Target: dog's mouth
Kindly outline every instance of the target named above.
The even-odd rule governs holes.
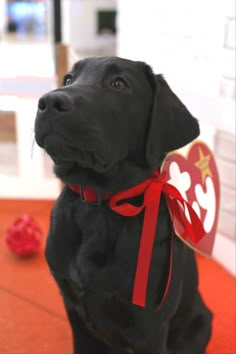
[[[56,132],[41,136],[35,130],[35,138],[37,143],[51,158],[54,163],[54,174],[66,184],[72,184],[86,186],[104,193],[110,193],[116,190],[115,180],[118,186],[120,182],[120,170],[127,159],[127,153],[124,147],[118,152],[113,153],[114,149],[107,150],[106,146],[103,141],[95,140],[95,138],[90,146],[85,140],[78,141],[79,139],[74,143],[68,140]]]
[[[69,144],[61,141],[55,136],[45,136],[43,144],[43,148],[48,154],[52,159],[56,166],[56,170],[60,169],[60,172],[66,175],[73,171],[77,168],[87,169],[92,170],[98,173],[104,173],[108,171],[112,167],[112,163],[101,156],[101,154],[97,151],[90,150],[76,146],[76,147]]]
[[[111,165],[107,162],[100,158],[98,155],[91,152],[79,151],[77,151],[76,158],[76,160],[67,159],[63,159],[55,157],[51,155],[51,157],[55,165],[55,171],[60,171],[60,174],[64,175],[68,175],[71,172],[75,171],[79,169],[84,169],[91,170],[98,173],[104,173],[108,171],[111,167]]]
[[[110,168],[110,164],[104,161],[103,161],[97,157],[92,153],[84,152],[80,151],[80,156],[82,156],[82,159],[78,158],[78,161],[69,160],[65,160],[51,156],[52,159],[55,164],[56,168],[61,170],[59,171],[63,172],[63,170],[65,174],[68,174],[74,170],[78,169],[79,168],[92,170],[98,173],[103,173],[107,172]]]

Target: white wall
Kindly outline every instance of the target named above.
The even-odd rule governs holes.
[[[133,1],[127,0],[119,0],[118,5],[119,16],[118,19],[118,27],[119,31],[118,40],[118,55],[133,59],[144,60],[151,64],[154,70],[158,73],[163,72],[168,78],[168,80],[175,83],[176,87],[186,91],[203,95],[214,96],[218,93],[218,89],[220,78],[220,70],[222,55],[222,46],[224,31],[224,16],[223,1],[205,0],[193,1],[195,0],[167,0],[163,1],[157,0],[135,1],[135,7]]]
[[[64,0],[62,3],[64,13],[63,18],[64,34],[63,32],[64,41],[70,44],[71,47],[78,52],[80,51],[84,52],[86,51],[103,50],[110,47],[115,45],[115,35],[98,35],[96,31],[97,31],[97,21],[96,12],[99,10],[116,10],[116,0],[74,0],[72,1],[68,0]]]

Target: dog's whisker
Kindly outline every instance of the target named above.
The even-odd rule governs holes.
[[[35,146],[36,141],[35,140],[34,129],[32,126],[29,130],[29,133],[31,141],[31,159],[33,159],[34,148]]]
[[[31,146],[31,159],[33,159],[33,156],[35,144],[36,143],[35,136],[33,136]]]

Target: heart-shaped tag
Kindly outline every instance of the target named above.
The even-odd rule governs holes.
[[[162,166],[161,171],[166,173],[167,177],[167,181],[178,189],[184,199],[192,206],[202,223],[206,234],[198,243],[194,243],[190,238],[184,236],[180,226],[177,222],[173,221],[176,234],[190,247],[202,254],[209,256],[212,254],[218,220],[220,192],[218,172],[214,157],[208,146],[204,143],[200,141],[195,141],[190,147],[186,157],[180,154],[180,152],[175,152],[168,154]],[[185,212],[186,217],[188,218],[187,212]]]

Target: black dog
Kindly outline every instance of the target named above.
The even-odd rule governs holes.
[[[141,233],[143,222],[143,213],[133,217],[122,216],[110,209],[109,200],[101,200],[103,196],[130,188],[149,178],[160,166],[167,153],[187,144],[199,135],[199,124],[171,90],[162,75],[154,75],[150,67],[144,63],[117,58],[96,57],[78,61],[65,77],[62,87],[40,97],[35,125],[36,142],[50,155],[55,164],[55,174],[66,184],[53,210],[46,251],[46,257],[52,272],[61,290],[74,337],[74,354],[107,354],[112,350],[117,353],[150,354],[204,354],[210,336],[212,315],[203,303],[198,291],[198,279],[194,253],[178,237],[174,237],[172,278],[165,300],[158,312],[156,309],[165,292],[170,264],[170,251],[172,235],[172,224],[164,197],[161,201],[150,269],[145,308],[132,304],[132,294]],[[92,189],[96,196],[95,201],[84,203],[86,187]],[[142,195],[132,198],[131,202],[135,205],[142,203]],[[79,186],[80,194],[72,190],[72,185]]]

